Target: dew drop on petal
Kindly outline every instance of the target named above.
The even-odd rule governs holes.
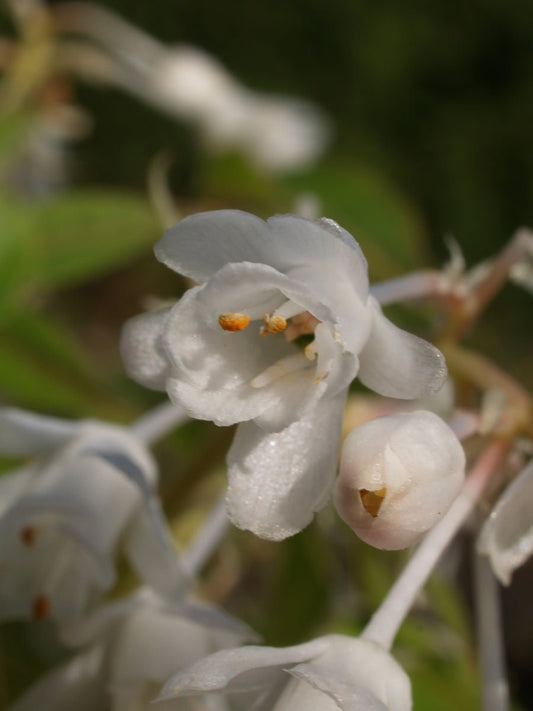
[[[386,487],[373,491],[364,489],[360,489],[359,492],[362,504],[365,509],[372,517],[376,518],[378,514],[386,494]]]

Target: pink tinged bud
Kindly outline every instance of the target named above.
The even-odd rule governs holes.
[[[351,431],[343,444],[339,476],[335,487],[334,500],[338,513],[362,540],[380,549],[393,550],[405,548],[415,543],[444,515],[459,492],[464,481],[465,457],[461,444],[449,426],[435,414],[425,410],[384,416],[365,423]]]

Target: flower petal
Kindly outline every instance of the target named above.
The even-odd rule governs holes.
[[[162,344],[162,336],[171,308],[165,308],[156,311],[145,313],[129,319],[123,327],[120,345],[121,354],[127,373],[136,381],[151,389],[158,390],[164,390],[168,371],[168,360]]]
[[[478,543],[478,549],[480,553],[489,555],[495,574],[503,584],[509,585],[513,571],[525,562],[533,554],[533,460],[506,489],[500,497],[484,525],[481,532]]]
[[[35,709],[52,709],[56,711],[92,711],[99,709],[107,708],[107,691],[104,681],[104,649],[99,646],[77,656],[46,675],[34,684],[18,699],[9,707],[9,711],[35,711]]]
[[[358,245],[350,235],[331,221],[315,222],[291,215],[273,217],[266,222],[251,214],[235,210],[220,210],[189,216],[167,231],[155,248],[156,257],[170,268],[199,282],[205,281],[226,264],[246,261],[268,265],[284,273],[304,264],[313,264],[321,270],[339,269],[340,273],[351,272],[355,286],[365,297],[368,290],[368,280],[366,274],[366,261]]]
[[[359,378],[366,386],[378,393],[390,397],[412,399],[438,391],[448,376],[443,354],[429,343],[397,327],[383,315],[378,303],[373,297],[369,297],[369,304],[373,310],[373,322],[369,338],[359,356],[360,363]]]
[[[189,583],[188,579],[180,564],[179,559],[158,500],[154,496],[144,502],[143,506],[133,518],[126,531],[124,543],[126,555],[132,565],[143,582],[149,585],[160,594],[171,600],[177,600],[184,592]]]
[[[238,527],[249,530],[266,539],[281,540],[300,531],[328,501],[337,466],[343,411],[346,395],[345,391],[332,398],[324,399],[302,417],[280,432],[272,434],[265,432],[252,423],[240,424],[228,455],[229,483],[227,502],[229,515]]]
[[[77,433],[80,423],[32,413],[14,408],[0,408],[0,453],[11,456],[30,455],[50,451],[59,446],[63,445]]]
[[[161,691],[158,700],[170,699],[180,695],[222,691],[226,693],[260,690],[270,686],[288,664],[296,664],[312,658],[327,649],[329,643],[327,638],[318,638],[307,643],[285,648],[250,646],[220,651],[200,660],[191,666],[176,674],[166,682]]]
[[[308,663],[302,663],[288,671],[297,678],[305,681],[326,694],[344,711],[359,711],[364,708],[370,711],[408,711],[412,708],[411,688],[408,676],[388,652],[375,643],[366,640],[338,635],[330,635],[326,638],[330,643],[325,652]]]

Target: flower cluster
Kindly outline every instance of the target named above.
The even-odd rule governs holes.
[[[4,581],[0,594],[0,618],[5,619],[30,618],[41,620],[49,617],[59,621],[76,619],[106,591],[112,587],[116,578],[115,559],[119,546],[142,579],[164,595],[175,596],[184,588],[186,578],[177,562],[172,542],[154,492],[157,476],[155,463],[147,449],[125,428],[91,421],[74,422],[32,414],[10,408],[0,409],[0,451],[4,454],[36,457],[29,464],[0,478],[0,567]]]
[[[171,399],[185,408],[192,417],[211,420],[220,425],[240,424],[228,458],[229,477],[228,510],[235,525],[278,541],[301,530],[328,501],[336,470],[342,420],[348,387],[356,376],[367,386],[387,397],[414,398],[439,390],[447,374],[442,354],[432,345],[394,326],[383,314],[376,300],[370,296],[366,260],[353,237],[331,220],[311,221],[295,216],[275,216],[266,222],[245,212],[231,210],[202,213],[185,219],[169,230],[156,248],[156,257],[171,269],[201,283],[187,292],[174,306],[136,317],[125,325],[121,349],[128,373],[145,386],[166,391]]]
[[[418,399],[438,392],[448,378],[444,356],[435,346],[393,325],[369,288],[366,259],[353,237],[331,220],[310,220],[289,214],[264,220],[243,211],[225,210],[192,215],[168,230],[154,250],[160,262],[196,282],[175,304],[135,316],[125,324],[120,350],[130,377],[153,390],[166,391],[171,402],[127,427],[87,420],[76,422],[0,408],[0,452],[29,459],[21,468],[0,478],[0,567],[5,584],[0,593],[0,614],[3,619],[52,619],[59,627],[59,637],[77,653],[34,685],[11,706],[11,711],[28,711],[43,703],[50,709],[146,709],[156,693],[162,709],[224,711],[233,708],[260,711],[409,711],[412,707],[410,679],[390,653],[395,634],[443,550],[473,510],[492,478],[503,487],[508,452],[518,435],[527,432],[533,407],[521,388],[507,386],[513,406],[505,410],[505,398],[489,387],[490,412],[453,412],[448,422],[416,403],[411,409],[387,399]],[[188,594],[192,578],[216,546],[227,521],[219,504],[187,555],[179,560],[156,492],[157,469],[148,444],[183,421],[185,416],[238,427],[227,457],[229,480],[226,502],[230,519],[239,527],[271,540],[281,540],[302,530],[332,497],[339,514],[363,541],[383,550],[401,549],[422,541],[401,575],[358,638],[329,634],[292,647],[240,646],[257,640],[248,627]],[[533,469],[523,452],[514,451],[518,475],[501,495],[481,531],[478,546],[504,584],[533,551],[531,516]],[[371,413],[341,441],[343,417],[350,386],[356,378],[370,390]],[[116,582],[116,557],[122,552],[143,584],[136,592],[112,602],[100,600]],[[421,286],[458,297],[457,284],[414,275],[413,279],[387,285],[380,293],[420,294]],[[467,459],[460,441],[475,433],[489,439],[465,480]],[[485,300],[493,282],[469,280],[467,314],[476,313],[476,288]],[[456,367],[470,374],[484,363],[448,349]],[[334,485],[340,455],[340,473]]]

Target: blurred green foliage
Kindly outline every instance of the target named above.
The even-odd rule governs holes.
[[[533,7],[515,0],[383,3],[360,0],[241,2],[234,0],[115,0],[103,3],[163,41],[196,43],[215,55],[241,79],[256,89],[295,94],[314,100],[328,112],[337,132],[329,154],[311,170],[282,178],[259,174],[239,156],[209,157],[202,152],[194,131],[113,90],[75,85],[74,94],[94,119],[94,132],[73,151],[75,184],[47,200],[31,201],[5,186],[0,194],[0,397],[3,402],[65,416],[103,417],[127,421],[156,401],[154,394],[126,381],[117,348],[122,321],[141,310],[144,297],[177,295],[183,284],[154,260],[150,248],[163,230],[145,192],[146,174],[155,152],[168,147],[177,156],[169,179],[182,213],[215,207],[239,207],[263,215],[290,210],[301,194],[316,193],[325,213],[355,234],[368,257],[372,279],[380,279],[445,258],[441,237],[450,231],[457,237],[470,260],[489,257],[519,224],[533,224],[533,115],[533,48],[530,31]],[[246,618],[272,644],[289,644],[329,630],[357,633],[379,603],[401,567],[405,556],[372,551],[327,514],[305,532],[279,545],[250,540],[247,534],[233,531],[209,573],[203,589],[217,591],[230,610]],[[425,600],[402,630],[397,654],[413,678],[416,709],[471,709],[479,705],[471,628],[463,599],[443,577],[433,580]],[[174,515],[194,505],[194,489],[220,464],[231,433],[200,424],[169,438],[158,447],[167,510]],[[527,369],[532,337],[523,328],[523,311],[530,306],[525,296],[509,289],[476,335],[478,346],[493,350],[514,373],[533,383]],[[0,171],[9,165],[35,120],[35,105],[0,117]],[[238,557],[240,584],[209,587],[229,554]],[[18,640],[11,669],[29,654],[24,670],[33,669],[32,651]],[[4,638],[4,658],[11,635]]]

